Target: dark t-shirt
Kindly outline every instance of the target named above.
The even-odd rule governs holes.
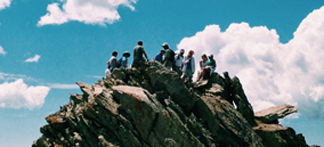
[[[134,60],[137,61],[144,60],[143,55],[145,51],[143,46],[141,46],[137,45],[134,49]]]

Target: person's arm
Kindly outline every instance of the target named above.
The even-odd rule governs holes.
[[[165,68],[169,60],[169,58],[166,58],[163,65]]]
[[[149,60],[145,51],[144,50],[144,55],[147,60],[148,63]]]
[[[202,70],[202,62],[204,61],[200,61],[200,67]]]
[[[111,62],[110,64],[110,59],[107,63],[107,67],[110,68]]]
[[[128,67],[127,62],[127,60],[124,60],[124,65],[126,69]]]

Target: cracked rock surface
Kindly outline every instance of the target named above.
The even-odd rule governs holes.
[[[223,77],[216,73],[203,81],[187,84],[182,81],[177,73],[170,71],[157,62],[149,62],[142,65],[137,69],[116,69],[110,74],[93,85],[77,82],[81,89],[82,94],[71,94],[69,103],[61,107],[61,109],[45,118],[49,122],[40,129],[42,136],[33,143],[32,147],[118,147],[212,147],[260,147],[277,145],[286,146],[308,146],[301,135],[296,135],[293,129],[280,126],[277,124],[268,124],[255,119],[253,109],[244,93],[241,83],[237,77],[230,78],[226,72]]]

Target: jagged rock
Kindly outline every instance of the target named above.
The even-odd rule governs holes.
[[[228,74],[224,73],[225,79],[216,73],[212,74],[208,80],[186,86],[177,73],[170,71],[157,62],[149,62],[140,65],[137,69],[117,69],[112,73],[92,86],[80,82],[76,82],[80,87],[83,94],[71,94],[69,103],[65,105],[58,111],[46,117],[48,123],[40,129],[42,135],[38,140],[34,142],[33,147],[55,147],[59,146],[88,147],[141,147],[201,147],[205,146],[212,147],[259,147],[276,145],[285,146],[292,146],[290,145],[303,146],[306,144],[301,135],[296,135],[293,130],[289,128],[285,129],[277,126],[273,129],[258,121],[259,126],[252,128],[255,124],[254,119],[253,110],[244,93],[242,86],[237,77],[230,79]],[[234,107],[233,102],[237,105],[237,111]],[[279,135],[281,139],[275,138]]]
[[[277,119],[282,118],[292,113],[293,113],[297,112],[297,108],[293,106],[289,105],[282,105],[280,106],[272,107],[255,113],[255,118],[259,120],[264,123],[270,123],[277,122]]]
[[[255,126],[257,125],[255,121],[254,120],[254,114],[253,109],[251,105],[247,99],[246,95],[245,94],[242,86],[238,78],[239,77],[234,77],[231,81],[231,85],[230,87],[232,88],[231,93],[231,98],[232,96],[237,107],[237,109],[249,123],[251,126]],[[227,80],[229,77],[227,71],[224,75],[226,78]]]
[[[255,131],[263,140],[262,142],[268,146],[279,147],[308,147],[308,146],[305,141],[304,137],[300,134],[298,134],[296,135],[295,131],[291,128],[284,127],[280,125],[276,124],[262,124],[258,126],[253,128]]]
[[[158,91],[164,91],[171,96],[172,100],[178,104],[183,109],[186,114],[190,113],[194,105],[197,100],[196,96],[188,90],[184,83],[179,77],[179,75],[175,72],[171,72],[167,69],[163,67],[159,63],[155,62],[150,62],[149,65],[146,69],[145,75],[149,78],[150,84],[153,87]]]
[[[206,128],[212,133],[211,136],[215,139],[217,144],[221,146],[231,146],[235,147],[246,146],[257,146],[262,147],[261,139],[252,129],[248,123],[239,112],[235,111],[234,107],[220,97],[216,97],[211,95],[207,96],[202,96],[197,103],[194,112],[197,117],[202,119],[202,123],[206,124]]]

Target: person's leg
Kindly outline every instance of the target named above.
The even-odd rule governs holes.
[[[198,81],[202,80],[204,73],[205,68],[204,68],[202,69],[201,69],[198,79]]]

